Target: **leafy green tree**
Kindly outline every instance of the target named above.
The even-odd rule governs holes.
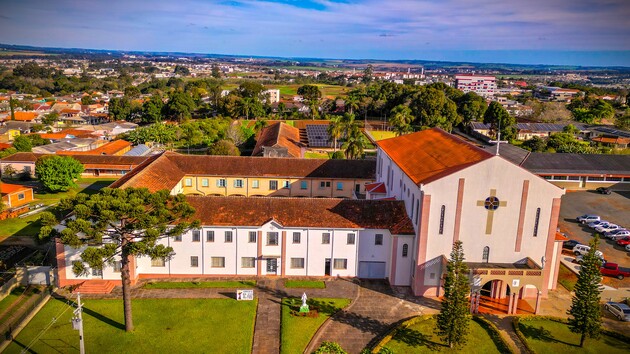
[[[71,187],[76,187],[74,180],[80,176],[84,169],[83,165],[78,161],[71,157],[67,156],[51,155],[39,158],[36,162],[35,167],[35,173],[45,188],[52,192],[66,191]]]
[[[493,101],[485,112],[483,123],[490,124],[492,131],[496,133],[500,127],[501,139],[511,140],[516,137],[516,121],[500,103]]]
[[[190,75],[190,71],[189,69],[185,67],[177,64],[174,70],[174,74],[184,76],[188,76]]]
[[[620,129],[626,130],[630,130],[630,109],[627,109],[625,113],[626,114],[621,115],[615,119],[615,126]]]
[[[86,95],[81,98],[81,104],[84,105],[90,105],[94,103],[94,102],[91,96],[90,95]]]
[[[105,265],[112,265],[120,261],[123,292],[123,305],[126,331],[133,331],[131,299],[131,286],[130,263],[133,257],[147,256],[153,259],[170,259],[174,254],[173,248],[157,243],[162,238],[178,236],[190,229],[199,227],[199,221],[189,221],[196,211],[187,202],[184,195],[170,195],[167,189],[152,193],[147,189],[128,188],[124,189],[115,189],[105,188],[100,193],[89,196],[81,193],[70,199],[63,199],[60,203],[60,209],[71,212],[75,219],[67,219],[66,228],[60,232],[60,242],[76,248],[88,246],[81,254],[80,260],[74,261],[72,265],[73,272],[78,276],[87,274],[92,269],[102,270]]]
[[[264,86],[260,83],[253,81],[243,81],[235,91],[243,98],[251,98],[256,100],[260,100],[261,93],[265,90]]]
[[[372,64],[368,64],[366,68],[363,72],[363,77],[362,81],[365,83],[369,83],[372,82],[374,72]]]
[[[581,268],[574,289],[574,294],[571,307],[568,312],[569,316],[568,320],[568,324],[571,331],[580,335],[580,347],[584,347],[586,338],[598,338],[601,330],[601,314],[600,310],[601,290],[600,285],[602,277],[600,271],[602,261],[596,254],[599,243],[599,236],[596,234],[594,238],[589,242],[590,249],[583,257]]]
[[[236,146],[231,140],[221,140],[211,145],[208,149],[208,155],[215,155],[236,156],[240,156],[240,150]]]
[[[11,165],[13,164],[6,164],[2,172],[2,176],[5,177],[12,178],[17,172],[17,170]]]
[[[137,112],[138,108],[133,106],[131,100],[126,97],[121,98],[112,98],[109,102],[109,114],[116,120],[131,120]]]
[[[579,129],[572,124],[568,124],[563,128],[563,132],[567,133],[572,134],[574,135],[579,133]]]
[[[33,145],[31,139],[30,139],[25,135],[21,135],[16,137],[15,137],[13,141],[13,147],[19,152],[31,152],[32,150]]]
[[[168,115],[173,119],[178,121],[182,121],[185,119],[191,118],[192,114],[196,107],[194,101],[190,95],[182,91],[175,91],[170,95],[169,100],[167,104],[165,109]]]
[[[358,109],[360,100],[359,96],[355,95],[350,95],[350,94],[344,99],[346,111],[347,110],[351,115],[355,109]]]
[[[151,98],[143,103],[142,110],[142,121],[148,123],[156,123],[162,121],[162,112],[164,108],[164,103],[160,95],[154,93]]]
[[[323,341],[319,347],[312,353],[317,354],[347,354],[347,353],[338,343],[329,341]]]
[[[423,89],[414,96],[410,104],[413,114],[419,121],[420,125],[428,127],[440,127],[445,130],[451,131],[453,127],[461,122],[461,118],[457,112],[457,107],[455,103],[447,97],[445,93],[437,88],[430,87]]]
[[[135,99],[139,97],[141,93],[138,87],[134,86],[129,86],[124,89],[124,96],[130,99]]]
[[[543,139],[537,136],[535,136],[530,139],[524,142],[523,141],[522,147],[527,150],[534,152],[544,152],[547,146],[547,142]]]
[[[393,128],[397,136],[399,136],[413,131],[411,124],[414,118],[412,112],[410,108],[404,105],[398,105],[392,109],[389,119],[389,123]]]
[[[212,67],[212,71],[211,73],[212,77],[217,78],[217,79],[221,78],[222,74],[220,69],[218,65],[213,65]]]
[[[467,124],[473,121],[482,121],[486,110],[487,106],[486,102],[484,98],[471,91],[467,93],[460,97],[458,101],[458,112],[463,118],[463,123]]]
[[[461,346],[466,343],[466,338],[469,332],[470,313],[469,308],[469,302],[467,298],[470,291],[468,268],[464,262],[463,246],[461,241],[456,241],[453,246],[447,266],[447,273],[444,282],[444,295],[440,312],[437,317],[436,334],[440,336],[447,344],[451,349],[454,346]]]
[[[322,94],[318,86],[314,85],[302,85],[304,86],[300,86],[297,90],[297,94],[303,96],[304,100],[311,101],[318,101],[322,98]]]
[[[334,151],[337,152],[337,145],[338,141],[342,136],[344,129],[342,118],[343,117],[335,116],[330,119],[330,123],[327,127],[327,131],[331,139],[333,139],[333,143]]]
[[[345,141],[342,147],[347,158],[350,159],[358,159],[363,155],[364,149],[367,143],[365,138],[358,124],[356,122],[349,126]]]
[[[249,97],[244,98],[240,99],[238,108],[241,115],[246,117],[246,119],[249,119],[250,115],[255,116],[260,115],[262,111],[262,106],[259,100]]]
[[[59,118],[59,114],[55,111],[53,111],[43,116],[42,121],[43,124],[47,125],[51,125],[55,123]]]

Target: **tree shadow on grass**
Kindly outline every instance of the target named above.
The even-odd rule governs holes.
[[[521,322],[519,325],[521,331],[525,337],[545,342],[551,342],[560,343],[575,347],[579,347],[579,345],[560,340],[556,338],[552,335],[550,331],[541,326],[536,328],[535,326],[526,324]]]
[[[391,339],[397,341],[402,342],[414,348],[425,347],[433,351],[437,351],[443,347],[447,347],[446,345],[433,341],[432,341],[430,337],[416,330],[408,328],[399,328]]]
[[[49,350],[59,353],[66,353],[70,351],[70,349],[79,350],[78,347],[70,344],[64,340],[60,339],[40,339],[39,341],[48,347],[49,347]],[[77,331],[76,341],[79,342],[79,337]]]
[[[83,305],[83,313],[92,317],[93,317],[98,320],[115,328],[119,329],[124,330],[125,328],[124,324],[103,315]],[[65,303],[68,301],[64,298],[55,298],[56,300],[61,301]]]

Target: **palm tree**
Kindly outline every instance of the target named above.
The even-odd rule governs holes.
[[[342,117],[338,116],[337,116],[330,118],[330,122],[327,128],[328,133],[331,139],[332,137],[334,144],[334,151],[337,151],[337,143],[338,139],[342,137],[342,134],[344,130],[344,126],[343,124]]]
[[[412,131],[411,123],[414,117],[410,108],[404,105],[398,105],[392,109],[390,118],[389,119],[389,124],[393,126],[394,131],[395,131],[397,136],[403,135]]]
[[[239,105],[239,109],[241,113],[241,115],[245,115],[247,120],[248,120],[250,114],[254,108],[254,99],[252,98],[247,97],[240,100]]]
[[[365,145],[365,139],[358,124],[354,122],[349,128],[348,135],[346,136],[346,140],[342,147],[345,152],[346,158],[351,159],[355,159],[361,157],[363,153]]]
[[[349,109],[349,114],[353,114],[354,109],[358,109],[359,107],[359,97],[355,95],[348,95],[345,100],[346,109]]]

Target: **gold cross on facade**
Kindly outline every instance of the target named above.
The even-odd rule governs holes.
[[[490,196],[484,200],[477,201],[477,206],[483,206],[488,211],[486,225],[486,229],[485,234],[488,235],[492,233],[493,218],[495,210],[497,210],[499,206],[503,207],[508,205],[506,201],[500,201],[496,196],[496,189],[490,189]]]

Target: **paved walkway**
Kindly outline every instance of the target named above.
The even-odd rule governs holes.
[[[432,299],[411,297],[406,288],[399,291],[393,290],[382,282],[370,282],[362,281],[358,288],[358,295],[354,302],[346,309],[336,314],[322,326],[305,352],[310,353],[318,347],[322,341],[333,341],[339,343],[348,353],[357,353],[376,340],[395,324],[405,319],[418,315],[432,313],[437,313],[438,302]]]

